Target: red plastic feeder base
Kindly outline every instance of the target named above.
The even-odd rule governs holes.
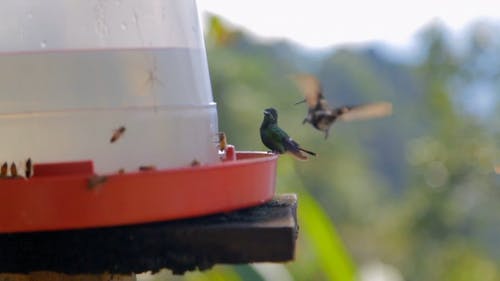
[[[108,175],[100,178],[94,175],[91,161],[48,164],[39,164],[35,166],[35,176],[29,179],[0,179],[0,233],[73,229],[122,225],[172,220],[206,215],[259,205],[273,198],[274,194],[277,156],[260,152],[235,152],[235,159],[215,164],[203,166]]]

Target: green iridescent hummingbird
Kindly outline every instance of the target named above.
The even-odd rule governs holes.
[[[273,108],[269,108],[264,110],[264,118],[260,128],[260,134],[263,144],[267,147],[274,153],[280,154],[289,153],[299,159],[304,160],[308,159],[307,154],[306,156],[303,152],[311,155],[316,156],[316,153],[307,150],[300,147],[300,145],[291,138],[286,132],[279,128],[277,123],[278,119],[277,111]]]

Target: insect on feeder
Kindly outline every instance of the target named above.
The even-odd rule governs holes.
[[[235,152],[233,146],[228,146],[225,161],[220,158],[217,143],[217,109],[212,97],[206,55],[195,1],[179,0],[66,1],[56,0],[37,1],[23,0],[10,0],[2,3],[0,11],[0,126],[0,164],[17,167],[17,176],[9,169],[3,171],[0,180],[0,235],[58,231],[77,231],[87,229],[159,222],[196,217],[258,205],[271,199],[274,194],[276,156],[258,152]]]

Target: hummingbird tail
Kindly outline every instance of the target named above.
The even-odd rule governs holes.
[[[328,127],[325,131],[325,140],[327,140],[329,135],[329,128],[331,127]]]
[[[308,157],[303,153],[299,150],[295,151],[289,151],[289,153],[297,159],[300,160],[304,161],[308,159]]]
[[[313,156],[317,156],[317,154],[311,151],[301,148],[299,148],[299,150],[304,152]]]

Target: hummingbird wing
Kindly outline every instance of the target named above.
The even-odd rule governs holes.
[[[287,152],[288,152],[295,157],[300,160],[307,160],[308,158],[305,154],[301,152],[299,145],[299,144],[289,137],[284,141],[284,145]]]
[[[294,80],[304,96],[306,102],[311,109],[318,109],[318,103],[321,109],[328,109],[328,104],[322,93],[322,88],[321,84],[318,79],[314,76],[307,74],[299,74],[293,76]]]
[[[301,148],[299,144],[292,139],[293,138],[288,137],[284,142],[284,145],[287,151],[295,157],[300,160],[306,160],[309,158],[302,152],[304,152],[313,156],[316,156],[316,153],[313,152],[305,149]]]
[[[290,138],[289,137],[285,131],[284,131],[276,125],[273,125],[261,131],[262,138],[262,142],[263,141],[265,145],[273,151],[281,154],[286,152],[287,149],[285,145],[286,140]]]
[[[339,120],[347,121],[368,119],[377,118],[385,116],[392,114],[392,103],[386,102],[377,102],[379,103],[374,103],[362,105],[354,106],[346,106],[337,108],[334,110],[338,115]]]

